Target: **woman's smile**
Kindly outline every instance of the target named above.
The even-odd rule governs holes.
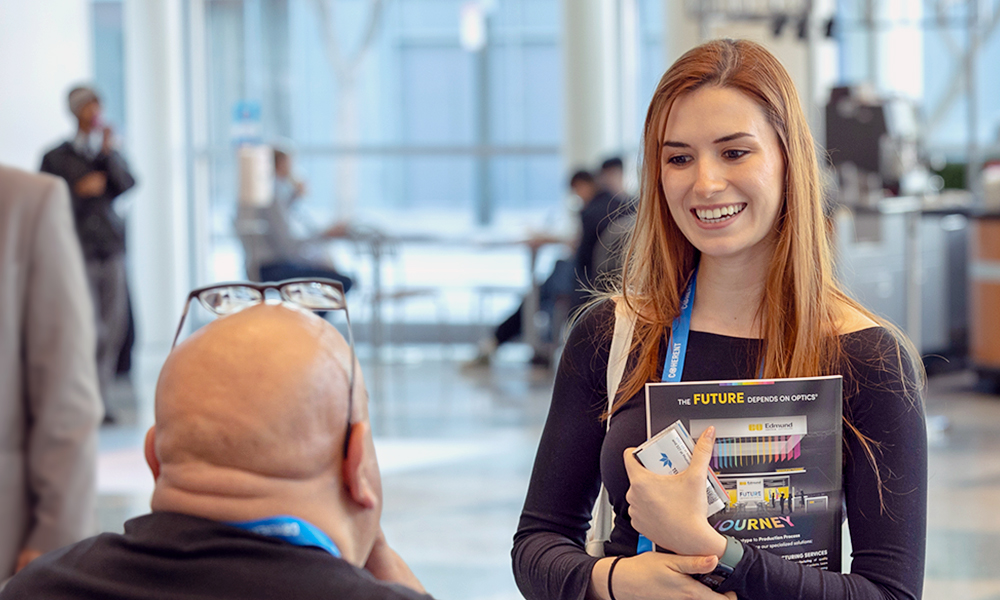
[[[736,203],[720,206],[713,206],[690,209],[700,222],[705,225],[724,225],[736,218],[746,207],[747,203]]]

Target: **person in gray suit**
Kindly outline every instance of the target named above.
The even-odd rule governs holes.
[[[103,415],[96,374],[93,312],[80,247],[74,228],[67,185],[62,179],[48,175],[32,174],[0,165],[0,583],[43,553],[77,541],[94,532],[97,431]]]

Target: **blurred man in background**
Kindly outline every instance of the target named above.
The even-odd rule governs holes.
[[[95,365],[95,341],[93,313],[84,272],[84,264],[73,225],[68,191],[63,180],[45,175],[31,174],[0,165],[0,583],[43,553],[77,541],[94,532],[97,429],[102,415]]]
[[[598,182],[601,188],[612,196],[619,196],[628,197],[625,187],[623,163],[621,157],[611,157],[602,162],[598,177]]]
[[[581,201],[579,238],[571,245],[575,252],[571,259],[557,261],[551,274],[539,289],[539,308],[551,315],[555,313],[555,304],[562,299],[566,305],[562,312],[569,315],[586,301],[589,291],[595,288],[599,275],[594,260],[601,235],[619,213],[629,208],[626,196],[610,194],[589,171],[581,170],[573,173],[568,186]],[[523,331],[523,322],[525,306],[523,301],[519,308],[497,327],[492,335],[480,341],[477,356],[464,366],[476,367],[489,365],[498,347],[520,336]],[[551,363],[551,357],[536,347],[531,362],[535,366],[548,368]],[[542,237],[546,244],[553,238]],[[554,328],[558,328],[562,323],[554,323]]]
[[[113,129],[102,120],[100,99],[94,90],[88,87],[76,87],[68,96],[69,109],[77,119],[78,127],[75,137],[45,154],[40,170],[64,178],[69,185],[76,228],[85,261],[87,277],[96,315],[97,331],[97,364],[101,393],[105,403],[106,421],[113,422],[114,416],[107,410],[111,387],[115,380],[120,352],[128,333],[129,311],[125,264],[125,223],[115,211],[114,202],[120,195],[134,186],[135,182],[125,160],[115,148]]]

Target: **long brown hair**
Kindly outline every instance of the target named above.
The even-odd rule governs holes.
[[[757,315],[764,341],[763,374],[765,378],[803,377],[839,373],[843,367],[839,323],[852,308],[892,330],[903,348],[913,348],[902,334],[846,295],[835,278],[829,233],[823,213],[823,191],[814,142],[792,80],[780,62],[763,47],[751,41],[722,39],[700,45],[680,57],[662,77],[652,98],[644,125],[640,177],[640,197],[635,225],[624,256],[620,288],[608,294],[620,296],[639,316],[631,348],[636,360],[624,378],[613,411],[639,391],[647,381],[659,379],[659,350],[666,328],[679,313],[680,298],[698,260],[698,251],[684,236],[671,216],[660,181],[662,138],[670,111],[678,98],[706,85],[736,89],[758,103],[776,132],[785,163],[784,201],[775,223],[778,239],[767,270],[764,294]],[[845,425],[859,436],[877,470],[868,441],[845,419]]]

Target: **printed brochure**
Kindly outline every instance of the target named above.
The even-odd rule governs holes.
[[[841,570],[842,476],[842,376],[787,379],[646,384],[647,439],[679,420],[696,440],[712,424],[717,430],[711,465],[728,496],[728,506],[709,517],[709,522],[722,533],[801,564],[834,571]]]

